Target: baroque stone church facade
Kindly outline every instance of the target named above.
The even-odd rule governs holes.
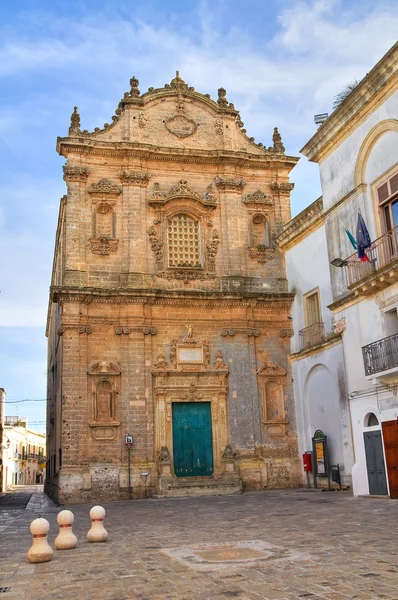
[[[144,479],[153,493],[163,496],[205,491],[211,493],[296,485],[300,479],[291,373],[287,357],[292,333],[290,314],[293,296],[288,293],[284,258],[274,239],[290,219],[290,192],[289,173],[299,159],[286,155],[278,129],[274,130],[273,145],[268,148],[248,137],[239,114],[220,88],[217,102],[188,86],[178,74],[168,85],[141,94],[134,76],[110,123],[91,132],[81,129],[77,108],[73,111],[68,137],[58,138],[57,150],[67,161],[63,168],[67,191],[60,204],[47,327],[48,344],[48,457],[46,491],[63,504],[128,498],[128,452],[131,458],[131,485],[134,498],[144,495]],[[134,439],[130,451],[125,444],[127,434]]]

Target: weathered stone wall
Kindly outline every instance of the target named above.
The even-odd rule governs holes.
[[[216,352],[220,350],[227,369],[227,438],[235,453],[235,467],[248,489],[294,485],[298,481],[295,423],[291,378],[287,357],[291,327],[289,317],[292,298],[287,292],[284,258],[273,240],[290,217],[288,174],[298,159],[285,156],[280,136],[274,132],[274,144],[268,151],[245,136],[238,112],[220,96],[218,104],[178,84],[140,97],[133,94],[123,100],[114,124],[90,135],[80,131],[75,112],[68,137],[58,141],[58,151],[68,159],[63,171],[68,191],[65,203],[64,242],[56,247],[56,264],[63,264],[62,278],[53,277],[51,313],[59,306],[58,328],[60,353],[56,358],[62,384],[62,424],[57,422],[50,432],[51,443],[62,434],[62,465],[49,476],[48,489],[64,503],[127,498],[127,454],[123,436],[133,434],[132,469],[134,496],[143,495],[142,471],[151,471],[150,484],[156,487],[159,469],[156,425],[158,410],[153,376],[160,356],[172,371],[171,344],[183,339],[187,324],[191,324],[197,340],[207,340],[211,359],[197,371],[216,370]],[[188,214],[198,222],[201,241],[200,265],[171,268],[168,263],[168,221],[177,214]]]

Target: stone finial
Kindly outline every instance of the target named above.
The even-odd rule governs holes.
[[[282,139],[277,127],[275,127],[272,139],[273,143],[273,151],[277,153],[283,153],[285,152],[285,148],[282,142]]]
[[[218,91],[218,98],[217,102],[219,106],[224,107],[228,107],[228,101],[226,98],[226,90],[223,88],[219,88]]]
[[[78,112],[78,108],[79,107],[75,106],[72,114],[71,114],[69,131],[69,135],[73,135],[75,133],[80,133],[80,115]]]
[[[139,81],[134,75],[130,80],[130,85],[131,87],[129,95],[132,97],[136,97],[140,96],[140,91],[138,87],[139,83]]]
[[[176,77],[172,79],[171,84],[170,82],[170,87],[177,90],[188,90],[188,86],[186,82],[180,77],[179,72],[180,71],[176,71]]]

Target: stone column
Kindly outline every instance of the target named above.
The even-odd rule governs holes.
[[[63,167],[64,175],[64,179],[67,184],[67,198],[65,216],[65,246],[63,253],[65,258],[64,285],[85,285],[87,281],[86,246],[86,234],[84,224],[84,202],[86,194],[86,184],[89,173],[89,169],[81,165],[76,166],[70,165],[68,160],[67,165]]]

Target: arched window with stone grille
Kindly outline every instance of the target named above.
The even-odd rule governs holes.
[[[196,219],[185,213],[180,213],[168,218],[167,234],[168,266],[172,268],[203,268],[202,236],[200,220]]]

